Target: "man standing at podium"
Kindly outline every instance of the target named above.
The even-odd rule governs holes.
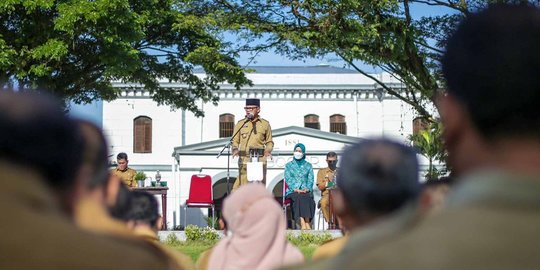
[[[270,156],[273,148],[272,133],[269,122],[259,117],[260,109],[260,99],[246,99],[246,104],[244,108],[246,113],[246,117],[238,122],[235,127],[233,132],[234,136],[232,139],[232,149],[233,157],[239,156],[239,174],[233,186],[233,191],[242,185],[247,183],[247,162],[249,162],[250,154],[259,156],[261,158],[258,160],[263,162],[263,184],[266,184],[266,158]]]

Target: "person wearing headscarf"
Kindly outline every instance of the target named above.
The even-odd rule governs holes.
[[[301,229],[311,229],[311,221],[315,212],[315,204],[313,196],[314,174],[312,164],[305,160],[305,147],[302,143],[295,144],[293,155],[293,160],[287,163],[285,167],[285,182],[288,187],[285,196],[292,201],[291,206],[293,217],[296,222],[300,221]]]
[[[223,217],[227,222],[227,234],[225,238],[221,239],[211,252],[208,269],[217,270],[237,269],[266,270],[275,269],[287,265],[300,263],[304,261],[303,254],[286,240],[286,221],[281,208],[270,193],[261,184],[253,183],[241,187],[224,201],[223,212]]]

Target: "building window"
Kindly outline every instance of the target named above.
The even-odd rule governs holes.
[[[233,114],[225,113],[226,114],[221,114],[219,117],[219,136],[220,138],[227,137],[231,137],[233,134],[235,118]]]
[[[304,117],[304,127],[311,128],[315,129],[320,130],[319,116],[314,114],[309,114],[305,116]]]
[[[134,124],[133,153],[152,153],[152,119],[146,116],[139,116],[134,119]]]
[[[417,117],[413,119],[413,135],[417,135],[422,130],[426,130],[429,126],[429,122],[423,117]]]
[[[335,114],[331,116],[330,117],[330,132],[332,132],[346,135],[347,133],[347,128],[345,118],[345,116],[339,114]]]

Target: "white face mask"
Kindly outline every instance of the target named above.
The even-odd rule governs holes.
[[[294,154],[293,154],[295,159],[299,160],[303,158],[302,157],[305,155],[301,152],[294,152]]]

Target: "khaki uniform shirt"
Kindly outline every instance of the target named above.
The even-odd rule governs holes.
[[[333,181],[335,172],[335,170],[331,170],[331,169],[327,167],[325,168],[319,169],[317,176],[317,186],[321,191],[322,192],[322,196],[327,196],[329,191],[326,188],[326,183],[330,181]]]
[[[74,213],[74,218],[76,225],[85,230],[98,233],[126,237],[134,237],[134,234],[128,229],[126,224],[110,216],[110,215],[104,207],[91,199],[83,199],[77,203]]]
[[[456,186],[448,198],[448,207],[438,214],[428,217],[416,227],[395,237],[385,239],[383,247],[359,251],[351,245],[352,250],[338,261],[324,268],[309,268],[313,269],[422,269],[488,269],[492,270],[507,269],[537,269],[540,264],[539,252],[540,248],[539,234],[540,222],[540,175],[518,175],[513,173],[492,170],[474,173],[459,181],[460,185]]]
[[[212,249],[208,249],[200,254],[199,258],[197,260],[196,265],[196,269],[199,270],[208,270],[208,267],[212,251]]]
[[[233,134],[238,133],[233,139],[232,145],[233,149],[238,149],[240,158],[243,159],[249,156],[249,149],[264,149],[264,152],[270,153],[272,151],[274,144],[272,140],[272,131],[269,122],[259,117],[258,117],[252,121],[248,121],[246,124],[246,119],[240,120],[236,125],[234,129]]]
[[[345,245],[347,241],[349,236],[345,235],[345,236],[337,238],[325,243],[317,248],[314,252],[312,258],[312,260],[317,260],[334,257],[335,256],[342,250]]]
[[[327,269],[331,270],[338,269],[364,269],[362,268],[355,268],[354,265],[350,265],[350,260],[360,256],[371,250],[381,247],[388,241],[396,238],[418,224],[420,217],[416,204],[409,204],[397,212],[381,218],[368,225],[353,229],[346,237],[343,237],[343,241],[335,246],[325,250],[321,251],[324,254],[313,254],[314,261],[286,269],[293,269],[320,270]],[[320,258],[326,256],[326,258]]]
[[[84,231],[76,227],[67,216],[62,213],[52,191],[44,184],[44,180],[27,168],[0,162],[0,183],[2,181],[0,211],[4,216],[0,224],[0,230],[3,234],[0,243],[0,269],[38,269],[49,270],[68,269],[91,270],[99,269],[106,270],[119,270],[178,269],[170,267],[170,260],[164,254],[153,248],[147,248],[147,244],[137,239],[118,238],[111,236],[106,237],[98,234]]]
[[[134,234],[148,242],[154,245],[162,251],[168,256],[169,256],[171,260],[175,262],[180,269],[187,270],[195,270],[195,265],[192,259],[188,256],[161,243],[158,238],[156,233],[149,229],[138,228],[134,230]]]
[[[118,177],[129,187],[137,187],[137,181],[135,180],[135,176],[137,172],[135,170],[128,167],[125,171],[122,171],[116,168],[117,169],[112,169],[111,171],[114,175]]]
[[[272,131],[269,122],[259,117],[258,117],[251,121],[246,122],[246,118],[237,123],[233,132],[237,135],[233,138],[232,145],[233,149],[239,149],[239,161],[238,159],[239,172],[238,176],[233,185],[233,191],[240,187],[242,185],[247,183],[247,163],[249,160],[249,149],[262,149],[263,153],[260,152],[259,161],[263,162],[263,177],[262,182],[266,183],[266,157],[264,157],[264,153],[269,153],[273,150]]]

